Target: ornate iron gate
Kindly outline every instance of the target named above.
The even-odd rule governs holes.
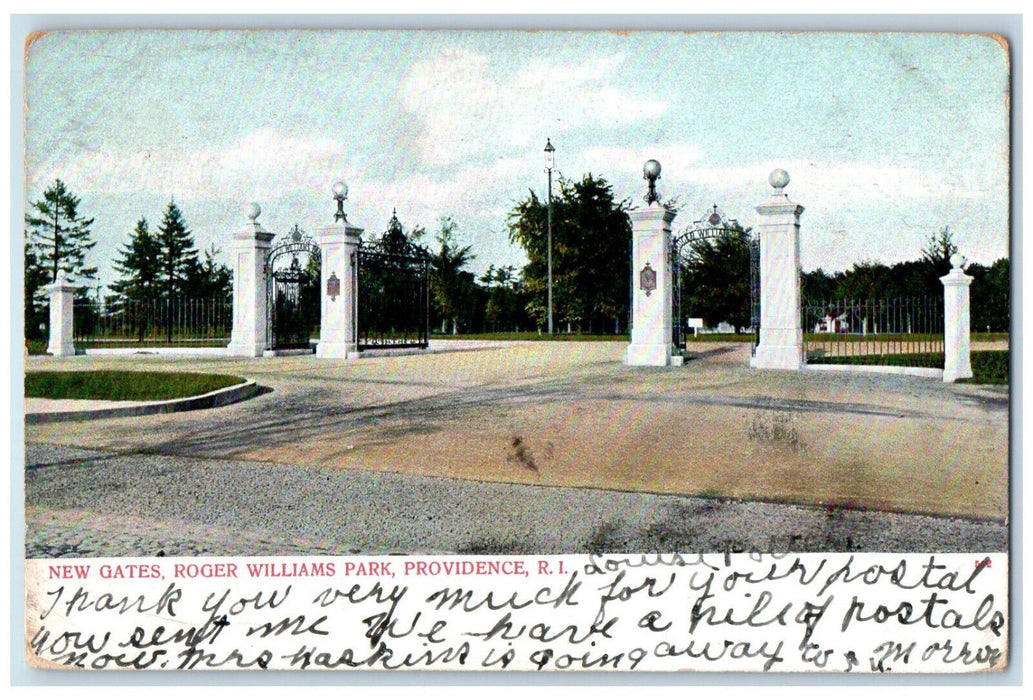
[[[429,258],[425,255],[402,255],[379,252],[361,245],[356,254],[356,337],[358,351],[380,348],[426,348],[428,344],[429,312]]]
[[[267,286],[267,346],[271,349],[304,349],[310,347],[310,338],[313,331],[319,324],[320,304],[318,275],[310,274],[311,262],[319,260],[320,253],[317,244],[295,224],[286,237],[270,249],[265,266]],[[290,263],[284,265],[276,265],[289,256]],[[305,265],[299,260],[299,255],[305,258]]]
[[[760,306],[761,302],[760,292],[761,288],[760,261],[760,240],[759,233],[751,236],[749,242],[750,264],[750,299],[751,309],[750,314],[752,331],[754,335],[753,346],[750,353],[754,354],[759,343],[761,322]]]
[[[705,215],[680,231],[676,236],[672,237],[670,254],[673,288],[672,339],[676,348],[682,348],[686,340],[686,320],[684,316],[683,289],[685,282],[684,268],[688,262],[687,248],[697,241],[717,238],[728,233],[738,233],[746,238],[750,253],[750,300],[751,323],[755,332],[759,332],[759,238],[743,229],[737,220],[727,218],[722,210],[715,204],[709,209]]]

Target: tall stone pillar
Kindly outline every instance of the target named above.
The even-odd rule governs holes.
[[[647,207],[629,212],[632,225],[632,319],[631,340],[626,353],[626,364],[634,366],[666,366],[672,364],[672,314],[673,294],[670,250],[671,228],[676,212],[659,203],[654,186],[660,175],[660,164],[653,159],[644,164],[644,179],[649,180],[649,191],[646,197]]]
[[[357,255],[362,229],[351,225],[347,220],[342,206],[347,194],[347,187],[342,181],[334,184],[333,191],[338,207],[333,223],[318,231],[322,259],[321,270],[321,315],[320,338],[316,350],[316,356],[320,358],[346,358],[358,356],[355,324],[357,308]]]
[[[252,203],[248,209],[249,225],[233,235],[233,328],[230,343],[226,349],[229,356],[260,357],[268,346],[267,289],[265,263],[274,233],[264,230],[257,220],[261,210],[257,203]]]
[[[777,169],[768,176],[774,191],[767,201],[756,207],[758,214],[757,234],[760,240],[760,280],[761,284],[760,337],[751,365],[758,368],[801,370],[804,365],[803,335],[801,324],[800,259],[799,242],[799,218],[805,207],[790,201],[784,190],[790,179],[786,170]]]
[[[965,274],[962,268],[965,259],[958,254],[951,256],[952,270],[940,279],[944,287],[944,342],[945,358],[943,382],[951,382],[963,378],[969,378],[973,376],[970,357],[970,286],[973,278]]]
[[[75,286],[70,282],[64,270],[59,270],[55,281],[44,288],[48,293],[50,325],[47,353],[54,356],[74,356],[75,352],[73,338],[73,314]]]

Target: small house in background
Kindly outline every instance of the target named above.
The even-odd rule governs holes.
[[[814,330],[815,333],[846,333],[850,332],[850,325],[849,316],[847,310],[842,309],[840,310],[830,310],[821,318],[816,322]]]

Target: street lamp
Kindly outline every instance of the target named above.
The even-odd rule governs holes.
[[[343,221],[347,222],[346,216],[343,210],[343,202],[347,199],[348,189],[347,185],[342,181],[338,181],[333,184],[332,189],[332,193],[337,205],[337,210],[334,216],[334,222]]]
[[[548,175],[547,233],[547,278],[548,300],[548,334],[553,335],[553,311],[552,288],[552,255],[551,232],[552,186],[552,171],[554,167],[554,155],[555,149],[552,145],[550,139],[547,138],[547,144],[544,150],[545,154],[546,171]]]

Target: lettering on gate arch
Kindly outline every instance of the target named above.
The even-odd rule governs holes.
[[[657,288],[657,281],[656,272],[651,266],[650,262],[646,262],[645,266],[640,272],[640,287],[646,294],[646,296],[650,296],[652,292]]]

